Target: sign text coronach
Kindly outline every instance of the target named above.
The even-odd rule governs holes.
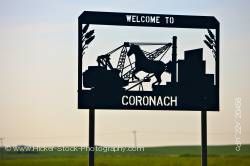
[[[128,96],[124,95],[122,98],[122,105],[139,106],[171,106],[177,106],[177,96],[163,96],[165,97],[157,96]]]

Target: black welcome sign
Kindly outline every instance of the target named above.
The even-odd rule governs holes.
[[[99,12],[86,11],[78,17],[78,109],[130,109],[153,110],[202,110],[219,111],[219,23],[215,17],[207,16],[194,16],[151,14]]]

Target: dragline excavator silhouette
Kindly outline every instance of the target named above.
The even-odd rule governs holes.
[[[153,85],[161,83],[161,76],[163,72],[167,72],[171,73],[171,68],[173,68],[173,64],[171,60],[166,64],[161,61],[168,51],[172,45],[172,43],[140,43],[124,42],[124,44],[105,54],[97,57],[97,62],[98,66],[89,66],[87,70],[83,74],[83,86],[87,88],[91,88],[93,90],[98,90],[102,89],[107,90],[123,90],[126,86],[126,90],[130,90],[138,86],[139,90],[143,90],[142,82],[149,82],[152,77],[156,77],[156,82],[153,83]],[[111,55],[120,50],[120,54],[116,68],[114,68],[110,61]],[[151,46],[154,45],[160,45],[161,47],[154,50],[155,51],[148,52],[141,49],[141,46]],[[136,75],[139,71],[143,71],[147,73],[147,76],[140,80]],[[135,56],[135,60],[133,63],[130,58],[131,54]],[[126,59],[127,61],[127,65],[125,65]]]

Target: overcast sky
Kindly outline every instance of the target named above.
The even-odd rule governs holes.
[[[124,1],[111,0],[101,1],[89,1],[43,0],[39,1],[29,0],[9,0],[0,2],[0,107],[0,137],[4,137],[4,145],[16,145],[20,144],[33,145],[88,145],[88,110],[77,110],[77,18],[85,10],[126,12],[199,15],[213,15],[220,21],[221,25],[221,61],[220,65],[221,81],[220,90],[221,112],[208,112],[208,144],[235,144],[234,132],[235,120],[240,121],[242,128],[242,133],[240,137],[242,143],[250,143],[250,107],[249,102],[250,96],[249,57],[250,26],[249,1],[245,0],[230,1],[224,0],[219,1],[213,0],[206,1],[192,0],[186,1],[174,0],[149,1],[145,2],[128,0]],[[138,145],[143,146],[177,145],[190,144],[200,144],[200,112],[175,112],[96,110],[96,145],[133,145],[133,130],[137,130]],[[235,101],[237,97],[241,98],[242,119],[235,119],[235,112],[236,108]]]

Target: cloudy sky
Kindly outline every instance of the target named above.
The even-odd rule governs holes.
[[[208,144],[235,144],[235,121],[241,122],[242,130],[240,137],[242,143],[250,143],[250,107],[249,103],[250,93],[249,61],[250,21],[249,8],[250,2],[246,0],[229,1],[223,0],[219,1],[213,0],[201,1],[197,0],[181,1],[168,1],[164,0],[156,1],[119,1],[115,0],[97,1],[77,0],[73,1],[59,0],[43,0],[39,1],[27,0],[20,1],[10,0],[6,1],[0,0],[0,7],[0,102],[0,137],[4,137],[4,145],[17,145],[21,144],[32,145],[88,145],[88,110],[77,110],[77,18],[85,10],[126,12],[199,15],[213,15],[221,22],[221,48],[220,52],[221,58],[221,86],[220,92],[221,112],[208,112]],[[200,112],[173,112],[97,110],[96,115],[96,145],[123,145],[130,146],[134,144],[132,130],[137,130],[138,145],[143,146],[177,145],[188,144],[200,144]],[[234,103],[238,96],[241,100],[241,120],[234,116],[238,106]]]

